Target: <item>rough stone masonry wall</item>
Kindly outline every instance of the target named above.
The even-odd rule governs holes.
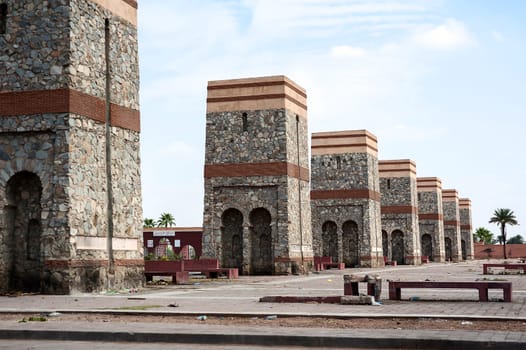
[[[203,237],[203,256],[221,257],[223,250],[221,239],[221,217],[226,209],[235,208],[243,214],[243,232],[244,252],[242,273],[251,273],[251,266],[249,229],[250,225],[249,218],[250,212],[257,208],[264,208],[270,212],[272,219],[272,258],[279,260],[274,263],[274,273],[291,273],[290,263],[286,262],[289,258],[301,258],[299,247],[301,240],[299,222],[293,218],[299,213],[299,203],[298,180],[285,175],[281,176],[254,176],[234,177],[222,176],[205,178],[204,228]],[[288,161],[297,165],[296,124],[296,116],[285,109],[247,111],[247,120],[246,131],[243,131],[243,121],[242,112],[207,113],[207,130],[205,160],[205,165],[218,164],[240,164]],[[312,257],[312,249],[310,245],[310,221],[309,210],[302,210],[303,242],[305,249],[304,258]],[[309,198],[308,185],[302,182],[301,201],[305,206]],[[305,131],[307,126],[300,123],[300,137]],[[305,155],[300,155],[300,165],[305,164]],[[306,150],[304,140],[300,140],[300,149]]]
[[[398,261],[398,263],[412,264],[417,265],[421,263],[420,258],[420,252],[418,219],[416,211],[411,212],[397,213],[396,207],[417,207],[416,188],[416,178],[408,176],[406,177],[380,177],[381,206],[382,208],[381,220],[382,230],[386,231],[391,249],[389,258],[395,256],[404,261]],[[392,244],[393,234],[397,230],[403,232],[403,245]],[[395,210],[386,211],[384,207],[388,207]]]
[[[430,235],[432,239],[432,255],[430,259],[435,262],[445,262],[444,239],[444,229],[442,217],[443,210],[442,209],[442,199],[438,192],[430,192],[422,191],[418,193],[418,203],[419,215],[422,214],[431,214],[437,217],[437,219],[426,219],[422,218],[422,215],[419,218],[419,224],[420,240],[424,234]],[[422,246],[422,255],[424,255],[423,248]]]
[[[312,228],[314,255],[323,256],[322,226],[326,221],[336,222],[338,233],[338,259],[349,265],[374,266],[378,264],[378,259],[373,259],[377,253],[381,256],[381,236],[375,233],[380,232],[380,202],[370,198],[349,198],[345,199],[311,199],[312,217]],[[379,181],[373,174],[378,174],[378,161],[375,157],[367,153],[348,153],[340,154],[312,155],[311,160],[311,190],[368,190],[379,193]],[[358,241],[359,251],[357,256],[344,247],[342,236],[343,232],[343,224],[349,221],[356,222],[359,237]],[[370,257],[370,260],[361,260],[361,257]]]
[[[21,116],[14,117],[4,116],[0,117],[0,256],[5,257],[9,255],[8,246],[6,215],[4,210],[8,204],[5,191],[7,183],[12,176],[21,171],[31,171],[39,177],[42,185],[41,210],[41,249],[44,259],[72,258],[71,246],[68,237],[69,232],[68,201],[68,167],[69,155],[67,141],[69,136],[67,131],[69,119],[67,114],[56,115],[52,114],[41,115]],[[63,293],[68,291],[69,279],[64,269],[53,275],[50,271],[45,272],[43,277],[44,287],[44,292],[53,293]],[[8,261],[0,259],[1,290],[5,291],[7,280]]]
[[[443,201],[444,228],[444,237],[450,239],[452,244],[451,247],[451,257],[452,261],[457,262],[461,260],[461,247],[459,213],[458,200],[454,201]],[[448,220],[451,224],[447,224]]]
[[[465,242],[466,250],[466,259],[471,261],[474,257],[474,251],[473,234],[471,224],[471,210],[468,206],[468,208],[459,207],[459,211],[461,232],[461,239]]]

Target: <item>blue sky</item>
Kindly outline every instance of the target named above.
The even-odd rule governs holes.
[[[161,212],[172,212],[178,226],[202,226],[206,85],[209,80],[285,74],[307,90],[309,132],[367,129],[378,137],[380,159],[413,159],[416,163],[418,177],[436,176],[442,179],[443,188],[456,188],[461,196],[472,199],[474,228],[485,227],[498,234],[497,226],[487,223],[496,208],[511,208],[520,222],[526,219],[526,166],[524,154],[526,147],[526,21],[526,2],[519,0],[482,1],[460,0],[354,1],[348,0],[204,0],[197,1],[151,0],[139,2],[139,34],[141,74],[142,182],[144,217],[158,218]],[[508,236],[523,233],[522,226],[508,228]]]

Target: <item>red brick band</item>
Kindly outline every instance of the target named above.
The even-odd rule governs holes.
[[[74,267],[104,267],[108,265],[108,259],[100,259],[98,260],[45,260],[43,264],[47,267],[65,268]],[[114,262],[115,266],[144,266],[144,259],[116,259]]]
[[[323,134],[312,134],[311,138],[313,139],[311,140],[318,139],[329,139],[336,138],[340,139],[359,138],[365,137],[375,142],[377,142],[377,141],[376,137],[366,133],[353,134],[339,133],[331,134],[327,135],[326,133],[321,133]]]
[[[277,257],[273,259],[275,263],[282,263],[295,262],[301,264],[302,261],[300,257]],[[303,260],[304,263],[311,262],[313,262],[315,258],[311,257],[305,257]]]
[[[371,144],[363,143],[356,143],[352,144],[347,144],[327,145],[313,145],[312,144],[311,149],[324,148],[339,148],[358,147],[367,147],[377,152],[378,150],[377,148],[370,145]]]
[[[106,118],[105,115],[105,100],[71,89],[58,89],[56,90],[43,90],[12,92],[4,92],[0,93],[0,116],[31,115],[49,113],[71,113],[80,115],[104,123]],[[111,103],[112,125],[118,127],[140,132],[140,115],[139,111]]]
[[[463,225],[460,225],[460,228],[463,230],[467,230],[471,231],[472,227],[471,225],[467,224]]]
[[[449,220],[451,221],[444,221],[444,225],[452,226],[456,226],[459,225],[459,221],[453,220]]]
[[[437,221],[443,220],[443,215],[436,213],[430,213],[428,214],[419,214],[418,216],[419,220],[439,220]]]
[[[270,162],[266,163],[256,163],[234,164],[206,164],[204,170],[204,178],[223,177],[238,177],[261,176],[280,176],[285,175],[305,181],[309,182],[309,169],[286,162]]]
[[[382,206],[381,209],[381,214],[415,214],[415,216],[418,212],[418,210],[416,207],[412,206]]]
[[[136,9],[138,8],[138,5],[137,0],[122,0],[126,3],[132,7]]]
[[[257,95],[243,96],[215,97],[211,97],[207,98],[207,103],[226,102],[244,101],[253,100],[277,99],[286,99],[295,104],[301,108],[307,111],[307,106],[299,101],[284,93],[278,94],[267,94]]]
[[[364,189],[356,189],[352,190],[311,190],[311,200],[330,199],[368,199],[376,201],[380,201],[380,193],[375,191]]]
[[[299,89],[292,84],[286,81],[269,81],[267,82],[254,82],[238,83],[215,85],[208,86],[206,90],[218,90],[236,88],[249,88],[256,87],[277,86],[284,85],[288,87],[295,92],[301,96],[305,98],[307,97],[305,92]]]

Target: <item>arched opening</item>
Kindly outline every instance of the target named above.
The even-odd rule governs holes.
[[[391,235],[392,245],[392,261],[396,261],[398,265],[399,264],[404,264],[405,262],[404,236],[403,232],[399,230],[394,230]]]
[[[6,234],[3,238],[7,253],[2,256],[2,264],[7,267],[8,282],[7,287],[9,291],[40,292],[41,278],[43,268],[43,260],[41,252],[41,238],[42,234],[41,217],[41,202],[42,188],[40,179],[36,174],[26,171],[22,171],[11,177],[6,185],[7,205],[5,209]]]
[[[191,259],[195,259],[196,257],[196,252],[195,248],[191,245],[186,245],[182,247],[179,253],[182,259],[188,260]]]
[[[265,208],[257,208],[250,213],[251,233],[251,270],[253,274],[272,274],[273,272],[272,235],[271,225],[271,215]]]
[[[322,255],[328,257],[332,257],[333,261],[336,262],[338,261],[338,241],[337,226],[335,222],[331,221],[326,221],[322,226]]]
[[[6,34],[7,30],[7,18],[8,8],[6,3],[1,3],[0,6],[0,35],[5,34]]]
[[[343,256],[343,261],[347,266],[351,267],[360,266],[359,240],[358,226],[356,222],[350,220],[343,223],[342,228],[342,234]]]
[[[462,258],[463,260],[467,260],[467,255],[466,244],[465,240],[461,240],[461,248]]]
[[[432,238],[430,234],[423,234],[421,238],[421,243],[422,255],[428,257],[430,261],[433,261],[433,253]]]
[[[451,261],[452,257],[452,242],[450,238],[449,237],[445,237],[445,255],[446,261]]]
[[[242,242],[243,232],[243,214],[238,210],[230,208],[225,211],[222,216],[221,238],[222,246],[222,267],[237,268],[241,271],[243,259],[243,246]]]
[[[382,246],[383,256],[389,260],[389,240],[387,231],[383,230],[382,231]]]

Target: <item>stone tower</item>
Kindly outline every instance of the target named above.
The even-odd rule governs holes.
[[[266,77],[215,81],[208,82],[205,165],[204,169],[205,187],[203,233],[203,256],[219,258],[223,267],[238,267],[243,274],[279,274],[300,273],[311,269],[313,262],[309,190],[308,138],[306,95],[305,90],[283,75]]]
[[[444,221],[445,254],[447,261],[459,262],[462,258],[461,249],[461,240],[460,221],[458,192],[454,189],[443,189],[442,194]]]
[[[384,256],[388,256],[389,260],[395,261],[399,264],[406,264],[417,265],[421,264],[420,243],[418,220],[417,186],[416,175],[416,165],[413,160],[406,159],[401,160],[383,160],[379,161],[380,190],[381,196],[381,216],[383,251]]]
[[[439,262],[445,262],[444,233],[443,209],[442,204],[442,184],[440,179],[436,177],[423,177],[417,178],[419,231],[420,231],[421,250],[421,254],[428,257],[430,261]]]
[[[461,242],[461,248],[462,256],[464,260],[472,260],[474,257],[474,249],[473,240],[472,223],[471,204],[471,200],[467,198],[459,198],[459,214],[460,220]]]
[[[141,189],[139,155],[139,81],[137,33],[137,2],[133,0],[0,0],[1,17],[0,34],[0,287],[4,291],[39,291],[45,293],[65,293],[98,291],[109,288],[125,288],[141,286],[143,279]]]
[[[343,262],[348,266],[378,267],[384,264],[381,241],[379,180],[378,175],[377,138],[365,129],[354,131],[312,133],[311,151],[312,183],[311,196],[313,237],[316,256],[331,256],[334,261]]]

